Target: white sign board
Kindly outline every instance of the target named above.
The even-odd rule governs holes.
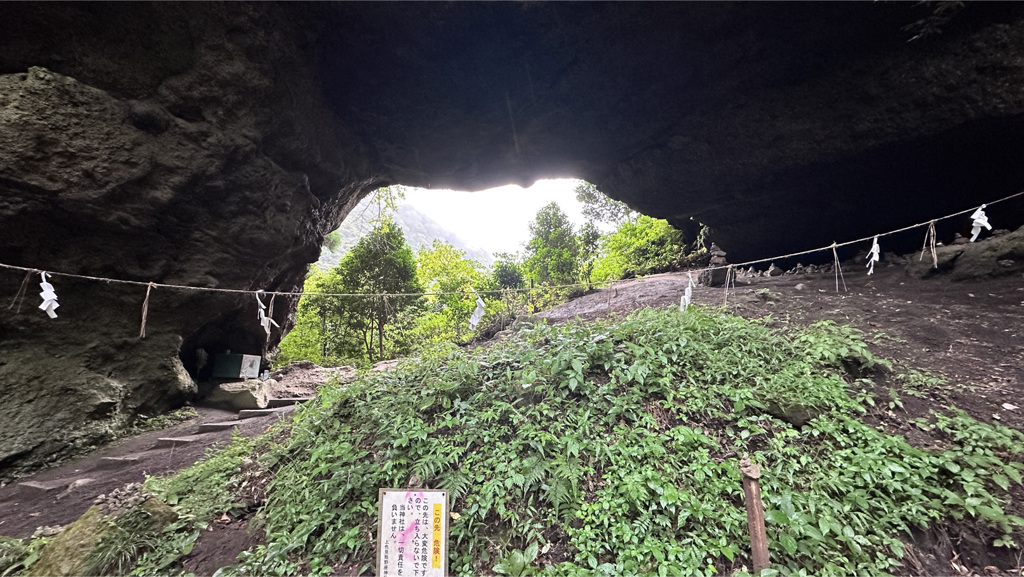
[[[446,491],[425,489],[379,489],[379,509],[377,569],[378,577],[445,577],[447,573],[448,504]]]
[[[262,357],[255,355],[242,355],[242,360],[240,370],[239,377],[253,379],[258,378]]]

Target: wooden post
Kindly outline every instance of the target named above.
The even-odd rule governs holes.
[[[757,574],[764,569],[769,568],[769,558],[763,505],[759,487],[760,469],[758,465],[754,464],[745,455],[740,462],[740,467],[751,542],[751,553],[753,565],[753,573]]]

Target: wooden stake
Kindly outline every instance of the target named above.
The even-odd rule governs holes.
[[[751,553],[754,573],[756,574],[770,566],[763,505],[759,487],[760,469],[758,465],[751,463],[748,457],[743,457],[740,462],[740,467],[751,542]]]

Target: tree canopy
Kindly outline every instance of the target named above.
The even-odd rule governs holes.
[[[578,269],[579,243],[572,225],[567,216],[556,203],[552,202],[541,209],[529,227],[531,237],[526,246],[526,255],[525,267],[529,277],[540,284],[562,285],[576,282]]]

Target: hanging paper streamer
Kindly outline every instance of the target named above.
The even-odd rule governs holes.
[[[31,271],[25,275],[17,293],[9,306],[8,310],[14,309],[15,305],[17,306],[16,314],[19,313],[27,291],[27,286],[32,274]]]
[[[469,326],[471,330],[474,330],[485,314],[485,303],[472,287],[470,289],[476,297],[476,307],[471,316],[469,322]]]
[[[924,241],[921,254],[919,261],[922,260],[926,252],[930,247],[933,263],[933,268],[937,268],[936,237],[935,220],[931,220],[929,224]]]
[[[267,306],[260,300],[259,295],[264,291],[258,291],[255,295],[259,306],[258,315],[259,322],[267,334],[268,340],[271,333],[271,324],[275,327],[279,327],[279,324],[267,315]],[[273,297],[271,298],[271,305],[273,301]]]
[[[971,215],[973,222],[972,231],[972,235],[969,242],[975,242],[979,235],[983,227],[988,230],[992,229],[984,210],[987,206],[984,204]]]
[[[873,243],[871,249],[868,254],[868,275],[874,274],[873,273],[874,264],[880,260],[880,249],[878,241],[878,236],[876,235],[873,240]]]
[[[839,292],[839,285],[840,279],[842,279],[843,289],[846,293],[848,291],[842,271],[837,252],[837,243],[835,241],[831,246],[833,251],[836,280],[836,291]]]
[[[139,338],[142,339],[146,337],[146,326],[148,314],[148,308],[151,290],[156,284],[151,282],[148,284],[142,308]]]
[[[52,319],[57,318],[56,309],[60,306],[57,300],[57,296],[54,291],[54,287],[47,281],[45,272],[40,272],[42,280],[40,284],[42,291],[39,296],[43,299],[43,303],[39,307],[39,309],[45,311],[48,316]]]
[[[685,311],[688,307],[692,301],[692,294],[695,283],[692,277],[692,274],[688,272],[687,274],[688,278],[688,283],[681,298],[680,305],[680,310]]]

